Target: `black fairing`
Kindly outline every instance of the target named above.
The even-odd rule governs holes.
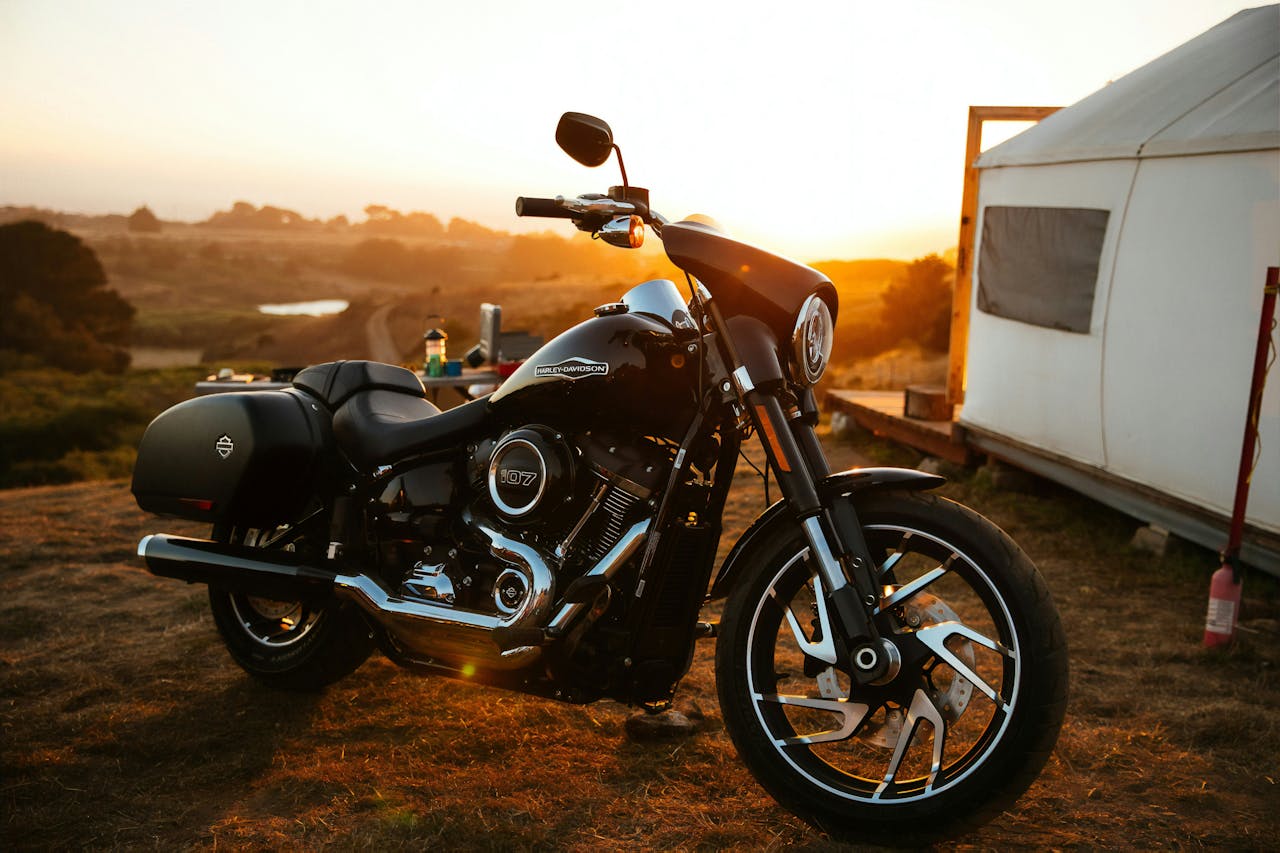
[[[687,356],[668,325],[647,316],[625,313],[591,318],[561,334],[542,347],[489,397],[489,408],[512,422],[534,420],[561,423],[566,416],[599,426],[613,425],[665,436],[681,435],[695,407],[698,361]]]
[[[663,225],[662,238],[667,255],[679,267],[699,279],[714,297],[724,317],[747,315],[760,318],[771,328],[779,341],[789,341],[799,310],[810,295],[816,293],[827,303],[834,321],[837,314],[838,300],[835,288],[823,274],[807,266],[728,237],[705,224],[687,221]]]
[[[163,412],[148,427],[141,441],[131,487],[139,507],[148,512],[200,521],[263,526],[296,519],[314,495],[332,442],[328,412],[301,392],[292,390],[226,393],[189,399]]]

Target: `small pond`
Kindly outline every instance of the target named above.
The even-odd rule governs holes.
[[[258,304],[258,310],[262,313],[274,315],[296,315],[323,316],[341,313],[349,307],[348,301],[339,299],[324,299],[311,301],[277,304]]]

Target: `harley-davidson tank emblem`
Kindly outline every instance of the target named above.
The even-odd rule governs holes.
[[[591,361],[580,357],[574,357],[558,363],[550,365],[539,365],[535,367],[535,377],[550,377],[555,376],[570,379],[576,379],[588,376],[608,375],[609,367],[607,363]]]
[[[215,444],[215,448],[218,454],[222,459],[226,459],[230,456],[234,449],[234,443],[228,435],[224,434],[217,439]]]

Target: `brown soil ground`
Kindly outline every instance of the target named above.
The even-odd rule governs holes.
[[[837,846],[776,806],[743,769],[723,729],[711,672],[712,645],[703,643],[677,705],[702,724],[700,733],[678,741],[635,743],[623,733],[629,709],[610,703],[576,707],[403,672],[378,656],[324,694],[302,696],[268,691],[247,678],[224,653],[209,617],[203,588],[155,578],[140,569],[133,551],[141,534],[162,530],[203,536],[196,527],[151,519],[136,509],[124,482],[0,492],[0,818],[5,849],[135,848],[550,849],[831,849]],[[1008,529],[1045,572],[1062,611],[1072,650],[1072,699],[1059,745],[1042,777],[1009,813],[948,847],[971,849],[1266,849],[1280,838],[1279,594],[1272,579],[1249,577],[1241,638],[1230,652],[1203,650],[1201,636],[1212,555],[1181,545],[1161,560],[1127,550],[1135,523],[1042,483],[1020,493],[995,492],[980,473],[946,488]],[[761,494],[746,476],[726,525],[728,542],[761,507]],[[828,441],[834,463],[850,466],[861,459],[852,445]]]

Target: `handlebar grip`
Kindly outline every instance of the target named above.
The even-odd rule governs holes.
[[[515,207],[517,216],[524,216],[573,219],[577,214],[559,205],[554,198],[517,197]]]

